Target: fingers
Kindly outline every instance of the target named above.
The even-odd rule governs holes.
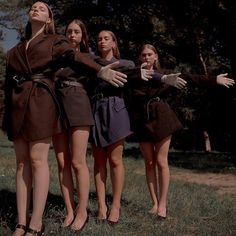
[[[225,77],[229,74],[227,73],[225,73],[223,74],[222,74],[217,75],[221,77]]]
[[[179,77],[180,74],[181,76],[181,73],[179,72],[171,75],[178,77]]]
[[[224,86],[228,88],[231,86],[233,86],[235,83],[235,81],[231,79],[225,79],[225,81]]]
[[[126,75],[122,73],[117,71],[113,71],[113,73],[114,73],[109,82],[113,85],[117,87],[122,87],[125,85],[123,84],[127,82],[126,78],[128,77]]]
[[[147,66],[147,62],[145,62],[141,64],[141,69]]]
[[[154,75],[154,70],[151,70],[141,69],[141,79],[145,80],[146,81],[147,81],[152,78],[153,73]]]
[[[119,80],[120,79],[114,78],[108,82],[110,82],[110,83],[116,87],[123,87],[124,85],[124,83]]]
[[[119,77],[122,82],[127,82],[126,77],[127,79],[127,75],[123,73],[118,71],[114,71],[115,73],[115,75],[118,79]]]
[[[235,83],[236,82],[232,79],[227,79],[227,83],[231,85],[234,85]]]
[[[187,83],[188,82],[183,79],[179,77],[177,79],[178,83],[179,83],[184,86],[187,84]]]

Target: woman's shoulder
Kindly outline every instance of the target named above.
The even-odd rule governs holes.
[[[135,63],[133,61],[125,59],[120,59],[119,62],[120,62],[120,66],[129,67],[135,67]]]

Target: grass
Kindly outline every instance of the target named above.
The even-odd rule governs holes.
[[[151,206],[151,203],[145,180],[144,169],[144,163],[137,151],[130,153],[126,152],[124,160],[126,168],[126,177],[122,200],[121,218],[119,224],[114,227],[109,226],[105,223],[99,224],[96,221],[97,202],[93,180],[92,172],[93,159],[90,152],[88,152],[88,161],[91,177],[91,183],[89,204],[88,208],[89,212],[89,221],[81,235],[100,236],[112,235],[121,236],[125,235],[133,236],[137,235],[148,236],[156,235],[165,236],[192,236],[217,235],[221,236],[236,235],[236,201],[230,194],[223,197],[218,195],[215,188],[204,185],[195,184],[182,181],[171,181],[168,202],[168,218],[164,221],[158,221],[155,216],[150,216],[147,212]],[[15,161],[14,152],[9,142],[0,135],[1,144],[4,144],[0,150],[0,236],[6,236],[11,235],[13,229],[16,221],[15,182]],[[50,167],[50,190],[45,211],[45,215],[46,235],[64,236],[77,235],[68,229],[61,229],[60,225],[63,220],[64,208],[63,201],[61,197],[57,175],[57,168],[53,150],[50,150],[50,155],[49,159]],[[108,181],[107,201],[110,206],[112,198],[110,181]]]

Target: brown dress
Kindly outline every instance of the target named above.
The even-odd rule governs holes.
[[[79,69],[91,68],[95,71],[99,71],[101,67],[92,60],[88,58],[81,53],[76,54],[68,41],[64,36],[58,35],[49,35],[41,34],[34,39],[30,43],[26,51],[26,41],[21,42],[9,51],[7,55],[7,62],[5,86],[5,111],[2,128],[7,133],[9,140],[15,140],[20,133],[28,141],[34,141],[49,137],[57,133],[61,132],[61,111],[55,95],[55,89],[54,72],[60,68],[77,62],[82,67]]]
[[[143,81],[135,81],[135,83],[130,84],[129,92],[128,107],[130,117],[131,127],[132,131],[134,131],[134,137],[135,141],[140,142],[158,142],[167,137],[171,135],[182,128],[182,125],[174,112],[167,103],[165,99],[166,94],[170,88],[169,86],[161,84],[156,81]]]
[[[165,99],[172,88],[168,85],[162,84],[156,80],[152,80],[147,82],[139,80],[141,81],[131,81],[128,92],[128,105],[130,117],[131,127],[135,134],[134,139],[139,142],[158,142],[167,137],[171,135],[182,128],[182,125],[178,118]],[[216,84],[216,76],[193,75],[189,75],[185,74],[180,77],[188,81],[190,80],[200,85],[212,85]]]

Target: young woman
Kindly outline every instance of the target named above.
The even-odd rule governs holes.
[[[94,159],[94,176],[98,200],[98,214],[97,216],[99,220],[103,220],[107,219],[110,224],[114,224],[118,222],[120,216],[121,198],[124,181],[124,167],[122,158],[125,138],[131,134],[129,118],[125,105],[123,97],[123,89],[113,87],[104,81],[97,81],[97,84],[95,85],[91,95],[91,100],[92,108],[95,124],[92,128],[92,144]],[[102,65],[106,65],[113,62],[118,61],[123,69],[126,68],[134,68],[134,62],[120,59],[120,55],[117,43],[117,39],[112,31],[102,30],[98,35],[97,43],[98,51],[100,57],[95,60]],[[110,168],[110,174],[112,186],[113,199],[111,207],[109,211],[106,202],[106,189],[107,169],[106,167],[108,161]]]
[[[168,153],[172,134],[182,127],[178,119],[165,100],[165,97],[168,93],[168,85],[154,83],[150,80],[147,84],[139,80],[139,83],[133,83],[132,85],[129,108],[130,112],[131,127],[135,134],[140,145],[141,152],[144,158],[147,184],[152,200],[152,207],[149,211],[149,213],[158,215],[160,219],[165,219],[167,215],[167,198],[170,178],[170,174],[168,162]],[[146,69],[148,69],[160,71],[158,56],[156,49],[151,44],[147,44],[142,47],[139,59],[141,63],[146,63]],[[209,84],[212,81],[225,86],[230,86],[234,84],[232,80],[228,78],[226,78],[224,74],[213,78],[208,78]],[[202,76],[187,76],[198,82],[205,81]],[[163,76],[162,80],[164,83],[167,77]]]
[[[103,68],[92,60],[80,53],[76,53],[64,36],[56,35],[54,31],[54,24],[52,11],[46,3],[39,1],[33,4],[28,14],[29,21],[26,27],[26,31],[25,40],[17,45],[8,52],[7,57],[7,62],[5,86],[5,112],[3,120],[3,130],[7,132],[9,140],[13,140],[16,157],[17,168],[16,173],[16,191],[18,219],[18,223],[13,234],[14,236],[23,235],[42,235],[44,229],[42,219],[48,191],[49,183],[48,152],[52,136],[61,131],[60,107],[55,96],[54,79],[54,72],[66,64],[77,64],[78,68],[85,70],[92,70],[104,79],[113,83],[127,77],[121,73],[116,72],[107,67]],[[33,185],[33,206],[31,218],[29,214],[30,193]]]
[[[62,226],[66,227],[70,226],[72,229],[77,230],[81,229],[87,220],[88,216],[87,212],[87,208],[89,193],[89,171],[86,162],[86,153],[89,134],[90,126],[94,124],[92,114],[90,103],[85,87],[87,78],[81,72],[73,70],[71,67],[65,67],[60,69],[57,73],[57,80],[58,96],[64,111],[66,125],[66,129],[63,133],[58,134],[53,137],[53,143],[58,163],[60,185],[64,200],[67,214]],[[76,51],[89,52],[88,39],[85,25],[79,20],[75,19],[66,26],[66,36],[73,45]],[[78,202],[78,208],[75,207],[74,196],[74,190],[72,174],[72,167],[74,171],[77,186]]]

